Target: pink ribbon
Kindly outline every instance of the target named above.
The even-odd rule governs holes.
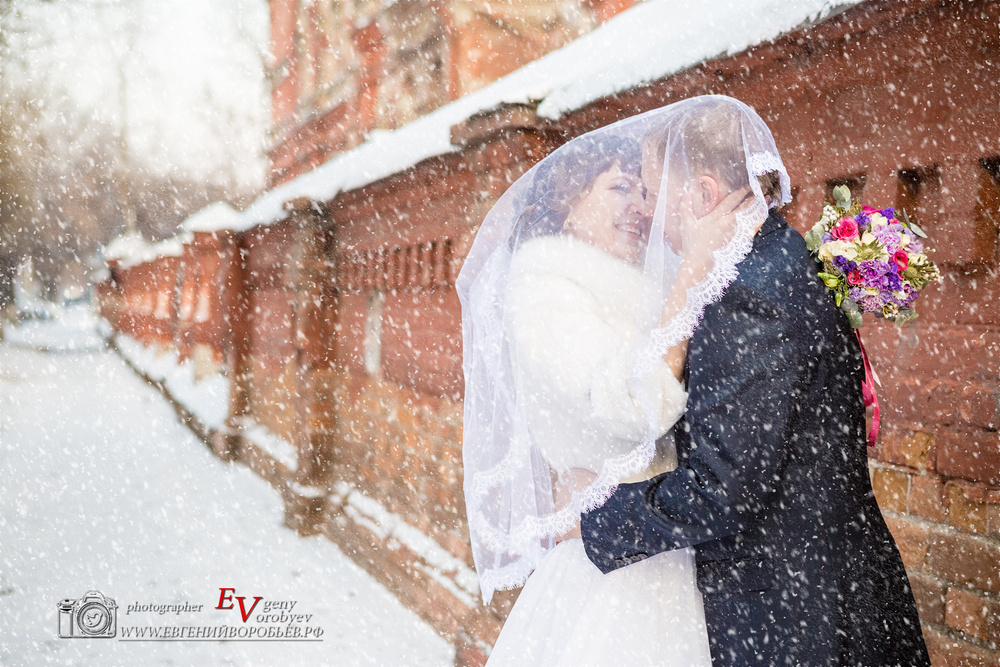
[[[867,353],[861,339],[859,330],[854,330],[862,353],[865,370],[865,379],[862,384],[863,401],[866,407],[873,406],[873,415],[871,427],[868,434],[867,443],[869,447],[874,446],[877,440],[880,422],[880,412],[877,397],[875,393],[874,377]]]

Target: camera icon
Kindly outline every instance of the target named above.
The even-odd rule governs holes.
[[[89,591],[80,599],[65,599],[57,603],[59,631],[59,638],[110,638],[116,636],[117,620],[117,605],[114,599],[105,596],[97,591]]]

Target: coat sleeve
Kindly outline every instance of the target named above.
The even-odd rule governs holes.
[[[601,305],[587,289],[567,278],[526,274],[511,282],[511,305],[508,321],[514,346],[515,370],[533,408],[566,411],[609,436],[638,441],[647,435],[649,421],[641,400],[642,395],[652,397],[659,419],[659,434],[665,433],[683,413],[687,393],[665,363],[659,364],[645,387],[637,388],[630,383],[632,342],[623,336],[620,327],[613,326]]]
[[[741,532],[774,501],[788,456],[797,395],[808,373],[807,342],[792,317],[747,288],[734,284],[699,328],[699,338],[689,344],[689,401],[683,426],[690,444],[688,455],[675,470],[642,482],[621,485],[604,505],[582,516],[581,529],[588,558],[605,573],[656,553],[688,546]]]

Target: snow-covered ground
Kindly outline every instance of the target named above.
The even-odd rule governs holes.
[[[0,665],[452,665],[455,650],[322,537],[303,539],[282,526],[282,506],[276,492],[247,469],[219,462],[181,425],[160,395],[140,381],[79,318],[35,323],[6,332],[6,342],[0,344]],[[82,597],[93,589],[118,602],[116,638],[59,638],[57,603]],[[267,628],[288,628],[287,619],[259,619],[265,603],[296,602],[290,613],[313,616],[291,623],[322,641],[276,641],[266,636]],[[235,637],[228,641],[187,641],[208,626],[241,633],[256,627],[263,637]],[[247,610],[257,595],[262,598],[246,623],[241,621],[238,601],[231,610],[218,610],[221,588],[235,589],[230,598],[244,597]],[[125,612],[134,605],[201,605],[200,611]],[[160,629],[159,641],[121,641],[145,628]]]

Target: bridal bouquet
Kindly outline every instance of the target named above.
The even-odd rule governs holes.
[[[827,287],[834,293],[837,305],[845,312],[852,326],[856,329],[862,326],[862,314],[867,313],[893,320],[899,325],[916,318],[914,303],[921,290],[930,282],[940,280],[940,271],[928,258],[922,240],[928,237],[915,223],[896,219],[894,208],[877,209],[861,206],[859,201],[852,202],[849,187],[842,185],[834,189],[835,205],[825,204],[820,221],[804,236],[807,246],[822,265],[819,276]]]

